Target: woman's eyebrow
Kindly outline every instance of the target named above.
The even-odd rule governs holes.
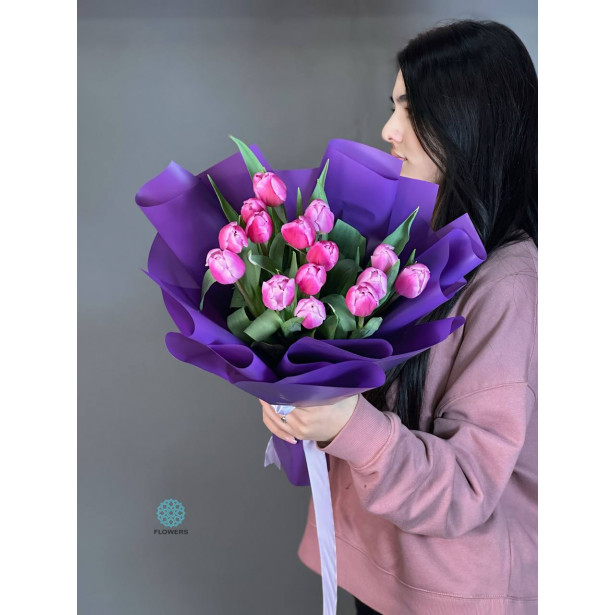
[[[397,97],[397,102],[400,103],[405,102],[407,101],[407,97],[406,93],[401,95]],[[394,101],[392,96],[390,96],[390,100],[393,104]]]

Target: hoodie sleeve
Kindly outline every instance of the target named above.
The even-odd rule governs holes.
[[[536,275],[513,274],[474,289],[462,310],[466,320],[459,349],[454,358],[445,394],[434,412],[433,432],[409,430],[395,413],[377,409],[361,395],[350,419],[336,437],[321,450],[348,462],[356,491],[364,508],[373,514],[383,517],[405,532],[447,538],[459,536],[483,524],[492,514],[510,478],[524,443],[527,425],[536,402],[534,383],[536,332]]]

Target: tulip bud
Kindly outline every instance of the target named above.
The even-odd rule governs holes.
[[[371,286],[378,300],[382,299],[387,294],[387,276],[383,271],[374,267],[368,267],[357,277],[357,284],[366,283]]]
[[[237,222],[231,222],[220,229],[218,237],[220,247],[223,249],[229,250],[235,253],[240,253],[242,249],[248,245],[248,239],[243,228],[240,227]]]
[[[313,244],[316,236],[316,230],[311,221],[303,216],[299,216],[296,220],[283,224],[281,228],[281,232],[286,242],[293,247],[297,249],[303,249]]]
[[[273,232],[273,223],[271,218],[266,211],[257,211],[249,218],[246,224],[246,234],[252,242],[259,244],[268,242]]]
[[[287,189],[285,183],[275,173],[269,172],[257,173],[253,176],[253,187],[255,195],[268,206],[277,206],[282,204],[286,200],[287,194]]]
[[[245,263],[237,254],[229,250],[216,248],[209,251],[207,255],[205,265],[209,267],[213,277],[216,281],[222,284],[232,284],[242,277],[245,272]]]
[[[414,264],[404,268],[398,275],[395,281],[394,286],[395,291],[400,295],[409,298],[414,298],[422,293],[430,277],[430,271],[426,266],[420,263],[414,263]]]
[[[391,245],[383,243],[376,247],[371,257],[371,265],[376,268],[381,270],[386,273],[399,259],[393,248]]]
[[[255,198],[249,198],[243,202],[241,210],[241,216],[245,224],[253,214],[259,211],[267,211],[265,203],[259,199]]]
[[[313,296],[308,298],[299,300],[296,308],[294,312],[294,316],[299,317],[303,317],[302,326],[307,329],[312,329],[321,325],[326,318],[326,312],[324,304]]]
[[[308,262],[313,264],[322,265],[325,269],[327,271],[331,270],[337,262],[339,257],[339,250],[337,244],[332,241],[318,241],[308,250],[306,258]]]
[[[378,304],[378,299],[371,285],[365,283],[361,283],[350,287],[346,295],[345,301],[348,308],[351,313],[356,316],[363,317],[370,315]]]
[[[267,308],[278,311],[283,309],[293,302],[295,294],[295,280],[280,274],[276,274],[262,284],[262,296],[263,302]]]
[[[303,215],[310,220],[315,227],[317,232],[323,233],[327,233],[331,231],[334,225],[334,216],[326,202],[318,199],[315,199],[310,203]]]
[[[304,294],[311,295],[318,293],[326,281],[326,275],[325,268],[322,266],[308,263],[299,267],[295,276],[295,280],[299,288]]]

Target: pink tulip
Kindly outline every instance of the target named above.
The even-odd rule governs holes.
[[[288,244],[297,249],[303,249],[313,244],[316,236],[316,230],[311,221],[304,216],[299,216],[297,219],[282,225],[281,232],[284,238]]]
[[[386,273],[399,259],[393,248],[391,245],[383,243],[376,247],[371,257],[371,262],[372,266]]]
[[[430,272],[427,266],[420,263],[414,263],[414,264],[404,268],[397,277],[394,284],[395,291],[400,295],[409,298],[414,298],[422,293],[430,277]]]
[[[262,284],[262,296],[263,302],[267,308],[280,311],[292,303],[295,295],[295,280],[280,274],[276,274]]]
[[[339,250],[337,245],[332,241],[318,241],[307,251],[307,262],[324,266],[325,270],[328,271],[332,269],[337,262],[339,257]]]
[[[267,206],[276,206],[280,205],[286,200],[287,194],[287,189],[285,183],[275,174],[271,172],[257,173],[253,176],[253,187],[256,197],[263,201]]]
[[[387,294],[387,276],[383,271],[374,267],[368,267],[357,277],[357,284],[366,283],[372,286],[378,300],[382,299]]]
[[[308,295],[312,295],[318,293],[326,281],[326,275],[325,268],[322,266],[308,263],[299,267],[295,276],[296,283],[302,292]]]
[[[240,227],[237,222],[231,222],[220,229],[218,237],[220,247],[223,249],[229,250],[235,253],[240,253],[242,249],[248,245],[248,239],[243,228]]]
[[[355,316],[364,317],[371,314],[378,304],[378,299],[371,285],[366,283],[362,283],[350,287],[346,295],[346,304],[350,312]]]
[[[266,211],[257,211],[249,218],[246,224],[246,234],[252,242],[259,244],[269,241],[273,231],[273,226],[272,219]]]
[[[253,214],[259,211],[267,211],[265,203],[259,199],[255,198],[249,198],[243,202],[241,210],[241,217],[246,223]]]
[[[334,216],[326,202],[315,198],[309,205],[306,210],[304,215],[314,224],[317,232],[326,233],[330,232],[334,225]]]
[[[303,317],[302,326],[307,329],[312,329],[321,325],[324,321],[326,317],[326,312],[324,304],[313,296],[308,298],[299,300],[296,308],[294,312],[294,316],[299,317]]]
[[[245,263],[237,254],[229,250],[216,248],[209,251],[207,255],[205,265],[208,266],[215,280],[222,284],[232,284],[242,277],[245,272]]]

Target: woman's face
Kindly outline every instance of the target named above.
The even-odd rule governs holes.
[[[382,138],[391,145],[391,154],[403,160],[400,176],[407,177],[440,184],[440,173],[437,167],[424,150],[420,144],[413,129],[408,112],[405,87],[401,71],[398,72],[392,95],[394,109],[389,119],[382,129]]]

